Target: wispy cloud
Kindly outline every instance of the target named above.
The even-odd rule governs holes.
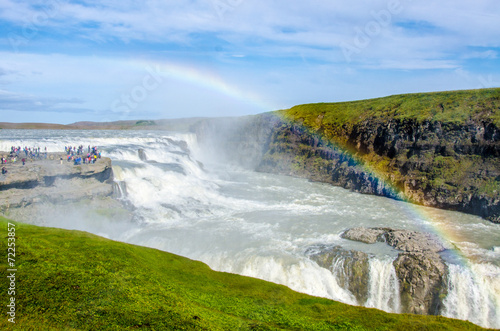
[[[111,0],[103,2],[86,0],[76,2],[60,0],[53,0],[49,2],[4,0],[1,6],[0,17],[18,26],[17,34],[23,37],[23,28],[30,27],[40,31],[49,30],[51,34],[68,35],[100,44],[118,40],[128,43],[138,42],[155,43],[175,43],[188,45],[194,42],[193,35],[202,32],[224,39],[236,48],[251,51],[259,46],[263,54],[268,46],[277,52],[279,44],[283,50],[273,56],[287,56],[287,46],[298,47],[323,59],[337,60],[332,50],[337,49],[342,41],[349,41],[356,37],[358,29],[362,30],[372,21],[376,22],[376,15],[387,9],[390,3],[386,0],[373,1],[369,4],[328,2],[323,1],[301,2],[265,1],[261,0],[243,1],[232,11],[226,13],[222,20],[218,17],[212,0],[148,1],[144,2]],[[446,52],[456,47],[458,37],[461,47],[478,45],[499,48],[500,42],[497,32],[500,28],[500,18],[496,13],[497,2],[492,0],[468,1],[429,1],[424,4],[400,0],[398,13],[391,15],[389,24],[383,27],[383,32],[373,43],[385,48],[387,53],[391,53],[393,45],[391,36],[397,35],[403,41],[402,46],[412,45],[414,49],[427,49],[427,45],[414,40],[431,30],[436,49]],[[365,57],[370,57],[371,52],[366,52]]]
[[[475,51],[469,52],[463,55],[461,59],[497,59],[498,57],[498,52],[493,50],[488,50],[486,51]]]
[[[0,67],[0,77],[10,75],[15,73],[15,71],[3,68]]]

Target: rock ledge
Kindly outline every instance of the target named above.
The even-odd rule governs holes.
[[[0,177],[0,212],[6,213],[13,208],[21,208],[31,204],[43,201],[55,202],[76,201],[91,197],[103,197],[113,195],[113,176],[110,158],[97,159],[96,164],[86,164],[76,165],[72,162],[67,162],[65,153],[49,153],[45,159],[33,160],[28,159],[23,167],[20,157],[15,163],[10,162],[4,165],[8,172]]]

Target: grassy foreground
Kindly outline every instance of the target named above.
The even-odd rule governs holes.
[[[457,330],[480,329],[471,323],[442,317],[388,314],[377,310],[351,306],[295,292],[283,286],[247,277],[212,271],[206,264],[157,250],[113,241],[83,232],[39,227],[10,221],[15,227],[16,248],[15,267],[17,268],[15,286],[16,315],[14,324],[8,321],[7,308],[10,298],[6,290],[9,286],[7,267],[8,220],[0,217],[1,249],[3,253],[0,271],[2,295],[0,330],[119,330],[123,329],[186,330],[274,330],[278,329],[297,330]]]

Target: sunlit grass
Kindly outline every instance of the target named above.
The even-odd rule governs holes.
[[[320,103],[295,106],[288,110],[280,111],[284,116],[295,120],[302,119],[307,127],[316,129],[322,125],[347,126],[361,122],[368,119],[372,120],[390,118],[398,120],[437,121],[451,123],[463,123],[470,119],[487,119],[498,126],[500,125],[500,88],[488,89],[408,94],[390,96],[381,98],[348,102],[330,103]],[[318,120],[318,115],[325,116],[322,120]],[[336,132],[324,132],[329,135]]]

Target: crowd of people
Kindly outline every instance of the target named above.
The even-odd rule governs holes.
[[[26,147],[22,148],[20,147],[12,146],[8,157],[10,158],[12,162],[16,162],[18,158],[24,155],[25,158],[36,159],[48,158],[47,157],[47,148],[45,147],[43,152],[40,147]],[[7,159],[7,158],[2,157],[2,163],[6,163]]]
[[[23,167],[27,161],[47,159],[48,157],[47,146],[43,149],[39,147],[26,147],[22,148],[19,146],[12,146],[7,157],[1,156],[2,175],[6,175],[9,170],[5,167],[9,163],[14,164],[21,160]],[[73,161],[75,165],[82,164],[92,164],[101,158],[101,153],[96,146],[91,147],[90,144],[86,150],[83,145],[78,146],[78,148],[73,146],[65,146],[65,152],[67,156],[67,161],[69,162]],[[60,157],[61,165],[64,159]]]
[[[5,166],[9,163],[17,163],[20,158],[23,166],[26,164],[28,158],[29,160],[42,159],[46,159],[48,154],[46,146],[43,151],[40,147],[26,147],[22,148],[19,146],[12,146],[9,153],[7,157],[1,156],[2,171],[2,175],[5,175],[9,172]]]
[[[87,153],[85,155],[83,145],[79,145],[78,148],[70,146],[65,146],[65,151],[67,155],[67,162],[73,161],[75,165],[88,163],[89,164],[94,163],[101,158],[101,153],[96,146],[91,147],[90,144],[87,149]]]
[[[40,147],[35,147],[31,148],[25,147],[24,148],[12,146],[10,151],[7,157],[2,156],[1,161],[2,165],[7,164],[10,160],[10,163],[16,163],[21,157],[21,162],[25,165],[27,159],[40,159],[47,158],[47,149],[46,146],[43,152]],[[2,174],[8,173],[4,166],[2,167]]]

